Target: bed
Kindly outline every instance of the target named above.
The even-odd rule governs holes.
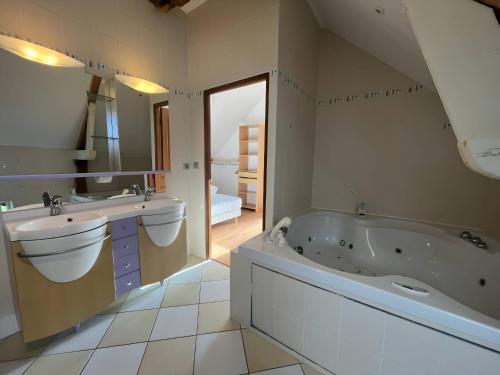
[[[242,199],[238,197],[222,194],[217,193],[217,187],[212,186],[211,203],[211,223],[212,225],[233,219],[237,220],[238,217],[241,216]]]

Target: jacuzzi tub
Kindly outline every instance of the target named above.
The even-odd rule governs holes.
[[[500,248],[494,240],[481,235],[489,246],[489,250],[480,249],[460,237],[461,229],[426,225],[407,221],[382,218],[359,218],[352,215],[326,211],[312,211],[294,218],[286,236],[289,246],[280,246],[270,242],[267,234],[260,235],[243,244],[231,257],[231,310],[232,318],[259,330],[325,369],[337,374],[362,373],[348,368],[369,362],[380,369],[369,373],[391,373],[386,366],[396,366],[398,372],[412,374],[402,369],[418,357],[438,356],[436,365],[429,360],[423,361],[437,368],[413,373],[462,373],[468,364],[477,362],[481,364],[477,374],[500,374]],[[448,352],[452,357],[459,351],[464,352],[456,359],[465,363],[453,370],[442,363]],[[329,340],[321,331],[328,332],[335,342],[330,353],[318,354]],[[349,347],[356,347],[357,360],[349,364],[343,363],[349,355]],[[366,342],[377,342],[381,344],[366,348],[367,358],[363,359],[362,349]],[[388,355],[392,347],[397,351],[409,345],[403,354]],[[408,342],[394,337],[403,331],[409,335]],[[314,339],[308,338],[314,330],[318,330]],[[416,343],[410,344],[414,335],[419,337]],[[378,333],[374,331],[377,325],[382,326]],[[379,348],[383,351],[377,354],[371,353]],[[352,331],[356,325],[361,332]],[[458,345],[456,350],[449,352],[454,346]],[[423,353],[431,348],[433,353]]]

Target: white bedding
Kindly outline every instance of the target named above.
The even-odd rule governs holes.
[[[242,199],[239,197],[232,196],[221,194],[212,194],[211,199],[211,214],[212,224],[217,224],[217,223],[241,216]]]

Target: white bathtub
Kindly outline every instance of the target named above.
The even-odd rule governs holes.
[[[358,218],[351,215],[324,211],[312,211],[294,219],[287,235],[288,247],[269,243],[267,233],[254,238],[242,245],[231,257],[231,316],[246,326],[252,326],[325,369],[338,375],[351,374],[500,374],[500,248],[494,240],[480,234],[489,246],[489,250],[480,249],[460,238],[461,229],[432,226],[400,220],[380,218]]]

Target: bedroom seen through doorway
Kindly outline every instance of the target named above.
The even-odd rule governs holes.
[[[266,174],[268,86],[268,73],[205,91],[205,145],[206,217],[207,247],[208,257],[228,265],[230,264],[230,252],[235,249],[242,243],[262,232],[264,227]]]

